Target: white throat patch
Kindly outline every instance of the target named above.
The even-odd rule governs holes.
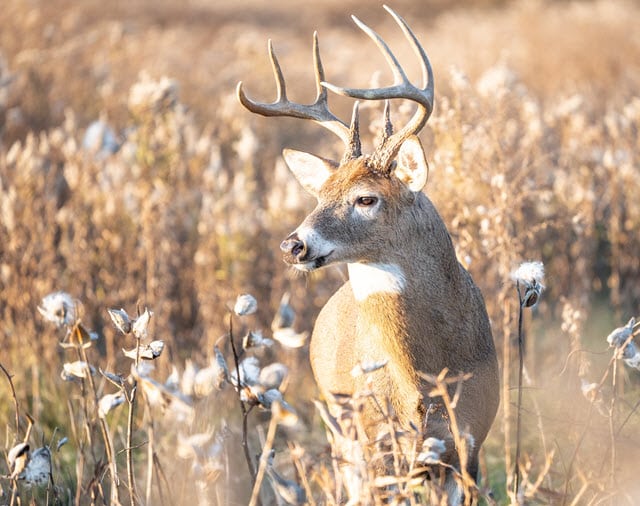
[[[403,292],[406,285],[406,279],[402,270],[398,265],[392,264],[373,263],[367,264],[353,263],[348,265],[349,276],[354,296],[357,301],[363,301],[370,296],[375,294],[382,293],[399,294]]]

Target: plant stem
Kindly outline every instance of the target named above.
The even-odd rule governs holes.
[[[126,450],[127,472],[129,494],[130,496],[130,505],[135,506],[136,504],[136,496],[132,454],[132,443],[133,425],[135,406],[135,400],[137,388],[137,381],[134,379],[133,385],[128,397],[129,411],[128,416],[127,427]]]
[[[257,506],[259,499],[259,493],[266,469],[269,456],[275,438],[277,426],[278,424],[275,416],[272,414],[265,443],[261,454],[259,466],[256,478],[254,482],[251,499],[248,506]]]
[[[149,411],[147,411],[149,416],[148,431],[148,442],[147,465],[147,479],[145,495],[146,504],[151,504],[151,495],[153,478],[154,458],[154,451],[155,433],[154,429],[153,420]]]
[[[617,396],[617,378],[618,372],[617,368],[618,360],[614,360],[613,364],[612,379],[612,396],[609,411],[609,422],[611,455],[610,458],[610,486],[612,490],[615,490],[616,451],[616,441],[615,422],[614,424]]]
[[[256,476],[248,444],[248,415],[253,407],[247,409],[241,397],[241,381],[239,361],[239,356],[236,349],[233,333],[233,317],[231,313],[229,316],[229,334],[236,372],[237,382],[237,391],[243,420],[242,425],[243,429],[242,436],[242,445],[245,457],[253,485],[255,484]]]
[[[512,368],[511,363],[511,354],[510,331],[512,323],[512,306],[511,297],[508,297],[506,292],[502,290],[499,297],[500,305],[503,309],[502,328],[503,339],[502,346],[502,416],[504,440],[504,454],[506,475],[505,486],[506,493],[509,494],[513,483],[512,458],[512,445],[511,414],[512,406],[510,401],[511,389],[510,390]]]
[[[136,339],[136,350],[135,367],[136,375],[133,375],[132,379],[133,383],[128,399],[129,409],[127,425],[127,432],[126,453],[128,486],[131,506],[135,506],[137,503],[137,497],[135,483],[133,464],[132,449],[133,426],[134,420],[135,404],[137,389],[137,381],[136,376],[138,373],[138,369],[140,357],[140,339]]]
[[[514,484],[514,495],[517,502],[520,484],[520,471],[519,462],[520,458],[521,436],[522,401],[523,387],[522,389],[524,370],[524,338],[525,340],[523,325],[523,301],[520,292],[519,283],[516,283],[516,288],[518,293],[519,303],[518,326],[518,353],[519,357],[518,380],[517,406],[516,411],[516,438],[515,461]]]
[[[117,472],[117,465],[113,445],[106,422],[103,418],[98,417],[102,436],[105,446],[105,451],[109,465],[111,482],[111,503],[116,505],[120,504],[118,490],[119,482]],[[77,341],[77,351],[80,358],[87,366],[87,379],[93,395],[94,407],[98,407],[97,389],[90,370],[87,356],[83,341],[82,333],[79,327],[79,322],[74,326],[74,331]],[[85,416],[88,424],[89,417],[85,406]],[[81,385],[84,389],[84,380]],[[86,397],[83,394],[83,399]]]
[[[12,381],[12,377],[4,366],[0,362],[0,367],[7,378],[9,383],[12,394],[13,401],[15,406],[15,414],[16,434],[16,438],[19,431],[19,405],[16,394],[14,386]]]

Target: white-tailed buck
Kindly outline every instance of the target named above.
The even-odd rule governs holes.
[[[420,59],[423,87],[413,85],[381,36],[354,17],[355,23],[377,44],[392,69],[396,81],[391,86],[373,89],[342,88],[325,82],[317,38],[314,34],[314,61],[318,96],[313,104],[303,105],[287,100],[284,78],[270,43],[269,50],[279,95],[273,104],[250,101],[239,82],[237,91],[240,102],[250,111],[267,116],[286,116],[313,120],[341,138],[347,150],[339,163],[304,152],[284,150],[284,159],[302,186],[318,199],[317,207],[281,245],[285,262],[306,273],[331,264],[347,263],[349,279],[331,298],[317,317],[310,348],[311,364],[320,390],[330,400],[335,393],[352,394],[367,385],[379,399],[388,399],[402,426],[423,428],[423,437],[433,436],[448,442],[443,461],[455,467],[461,462],[453,443],[449,416],[442,412],[442,399],[430,397],[432,386],[424,375],[437,375],[446,368],[452,375],[467,374],[454,408],[459,429],[471,435],[467,458],[467,472],[475,478],[478,467],[478,450],[492,424],[500,398],[497,359],[483,297],[466,270],[459,264],[448,231],[437,211],[422,190],[426,182],[428,167],[418,135],[433,110],[434,84],[430,62],[418,40],[405,21],[385,5]],[[372,154],[362,154],[356,101],[349,127],[328,109],[327,90],[360,100],[385,100],[385,122],[382,139]],[[389,113],[389,99],[406,99],[417,103],[417,111],[402,129],[393,134]],[[373,373],[373,379],[350,374],[354,367],[364,362],[389,360],[385,367]],[[446,485],[452,503],[460,500],[459,489],[449,475]],[[369,416],[376,418],[373,405]]]

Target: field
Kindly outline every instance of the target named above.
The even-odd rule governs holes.
[[[341,497],[320,413],[304,337],[324,303],[346,278],[346,268],[336,266],[305,277],[293,273],[281,262],[279,244],[315,206],[283,164],[281,151],[286,146],[338,159],[338,144],[311,122],[258,117],[241,108],[234,95],[239,80],[251,97],[268,102],[276,95],[266,44],[271,38],[286,76],[291,100],[313,101],[312,32],[317,29],[328,81],[358,87],[392,79],[383,58],[348,17],[354,13],[387,39],[415,82],[419,76],[411,50],[381,4],[359,0],[312,2],[240,0],[233,2],[10,0],[0,11],[0,366],[0,504],[249,504],[254,480],[248,468],[263,462],[262,504],[291,503],[336,504]],[[638,504],[640,493],[636,464],[640,450],[640,356],[633,341],[610,346],[606,336],[626,324],[628,339],[639,330],[631,321],[640,311],[640,4],[630,1],[399,0],[390,5],[409,22],[432,59],[436,81],[436,108],[421,136],[431,168],[426,190],[450,230],[459,258],[482,289],[492,323],[502,374],[501,408],[481,455],[482,479],[477,493],[485,504]],[[518,294],[512,274],[522,261],[543,261],[546,287],[537,306],[524,312],[525,348],[522,430],[516,435],[518,367]],[[286,369],[273,388],[286,402],[256,400],[241,381],[269,365],[276,376]],[[31,470],[45,468],[45,478],[15,473],[17,447],[29,443]],[[136,348],[157,340],[165,343],[159,357],[136,370]],[[273,332],[285,293],[296,316],[289,332]],[[363,107],[362,129],[376,136],[382,109]],[[380,505],[387,490],[370,481],[361,502]],[[258,301],[255,314],[234,306],[239,294],[250,294]],[[430,493],[408,489],[400,485],[395,500],[414,502]],[[331,95],[332,109],[346,121],[352,102]],[[244,349],[242,343],[261,336],[276,342]],[[394,103],[394,121],[400,125],[408,110]],[[135,337],[124,321],[120,308],[137,324]],[[273,461],[259,458],[271,448],[276,451]],[[516,446],[519,450],[519,476],[514,475]],[[242,373],[235,361],[250,357]],[[145,307],[154,313],[146,323]]]

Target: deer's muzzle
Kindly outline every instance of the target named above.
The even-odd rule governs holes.
[[[296,232],[295,232],[290,235],[281,243],[280,248],[283,253],[283,257],[286,262],[290,264],[300,263],[304,261],[304,258],[307,254],[307,247],[304,241],[300,238]]]
[[[331,244],[323,241],[318,245],[318,235],[312,233],[310,238],[304,239],[298,232],[294,232],[283,241],[280,246],[283,253],[283,257],[284,261],[299,270],[307,272],[324,266],[334,251],[334,248],[330,248]]]

